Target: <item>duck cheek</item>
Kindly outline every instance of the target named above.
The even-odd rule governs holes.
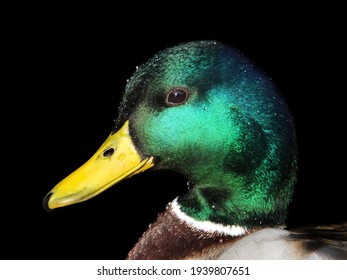
[[[192,128],[182,114],[173,114],[170,112],[165,112],[165,114],[151,114],[149,118],[141,120],[135,124],[133,130],[135,131],[134,135],[137,135],[136,143],[135,145],[144,153],[159,157],[163,160],[169,160],[172,158],[177,156],[184,148],[191,139],[189,134],[192,130]]]
[[[238,124],[241,128],[242,133],[239,134],[238,140],[233,143],[230,148],[228,155],[225,160],[224,164],[226,169],[234,172],[238,174],[244,174],[249,173],[253,171],[263,162],[269,148],[268,141],[264,132],[261,127],[256,121],[252,119],[248,119],[247,122]]]

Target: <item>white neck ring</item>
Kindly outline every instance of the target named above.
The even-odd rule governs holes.
[[[247,229],[243,227],[235,225],[227,225],[227,226],[209,221],[198,221],[184,213],[180,208],[180,206],[177,201],[177,197],[172,201],[171,206],[171,208],[174,214],[181,220],[185,221],[190,227],[210,233],[219,233],[224,235],[233,236],[238,236],[243,235],[247,233]]]

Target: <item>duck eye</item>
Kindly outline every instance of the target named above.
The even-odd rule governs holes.
[[[167,95],[166,102],[168,104],[174,106],[182,104],[187,100],[188,94],[187,90],[183,89],[174,89]]]

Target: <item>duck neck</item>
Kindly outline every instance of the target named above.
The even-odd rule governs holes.
[[[204,224],[208,221],[234,230],[237,228],[244,228],[248,229],[256,227],[284,227],[287,210],[287,204],[285,200],[292,195],[287,193],[284,187],[280,196],[275,192],[271,193],[270,191],[273,187],[270,182],[268,185],[264,184],[258,184],[253,177],[250,181],[247,177],[239,178],[235,177],[231,178],[220,177],[218,184],[209,183],[205,178],[203,186],[198,183],[193,186],[185,195],[178,198],[177,201],[180,211],[184,215]]]
[[[217,223],[210,221],[199,221],[192,217],[187,215],[186,213],[182,211],[181,206],[178,202],[178,197],[170,204],[171,210],[181,221],[183,221],[195,230],[199,230],[203,232],[210,233],[219,234],[225,236],[232,236],[230,237],[240,236],[246,234],[248,230],[244,227],[236,225],[225,225]]]
[[[176,199],[171,203],[169,203],[165,212],[159,215],[155,223],[152,224],[129,253],[127,259],[151,259],[155,260],[184,259],[215,259],[230,245],[249,233],[258,229],[248,230],[242,227],[230,225],[226,226],[207,221],[198,221],[182,212],[181,207]]]

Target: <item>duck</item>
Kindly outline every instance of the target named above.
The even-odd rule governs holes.
[[[294,119],[281,93],[270,77],[240,51],[220,41],[205,40],[185,42],[163,49],[138,67],[127,82],[115,121],[110,135],[97,151],[87,162],[56,185],[43,199],[44,208],[48,211],[91,199],[116,184],[135,175],[148,170],[170,170],[180,173],[189,180],[189,190],[168,203],[165,209],[142,235],[127,256],[127,260],[250,259],[347,259],[347,223],[314,227],[291,229],[286,228],[286,219],[297,180],[298,162],[298,151]]]

